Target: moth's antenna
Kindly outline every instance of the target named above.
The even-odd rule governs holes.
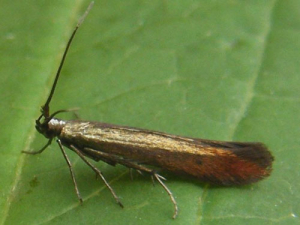
[[[45,104],[42,108],[42,115],[46,118],[50,117],[49,116],[49,104],[51,100],[55,90],[60,73],[62,68],[68,51],[72,41],[78,29],[82,23],[92,7],[94,3],[93,0],[89,5],[87,9],[83,15],[79,20],[69,40],[67,44],[61,61],[53,84],[52,87],[51,91],[47,100]]]

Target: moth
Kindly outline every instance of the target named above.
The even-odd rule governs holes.
[[[67,44],[61,61],[51,90],[47,100],[41,108],[41,115],[37,118],[35,126],[38,132],[44,135],[48,140],[47,144],[38,151],[23,151],[23,153],[32,154],[41,154],[52,142],[55,139],[68,165],[78,199],[82,202],[82,198],[80,194],[71,163],[65,151],[65,147],[76,153],[102,180],[110,191],[118,204],[123,207],[122,203],[111,186],[106,180],[101,171],[90,162],[88,158],[95,161],[102,161],[113,166],[119,164],[132,169],[149,174],[162,186],[169,196],[174,206],[174,210],[173,219],[178,215],[178,207],[175,199],[172,193],[163,181],[165,180],[152,166],[180,175],[185,176],[193,177],[201,181],[223,186],[233,186],[250,184],[261,180],[269,176],[272,170],[273,156],[264,144],[256,142],[231,142],[207,140],[195,138],[184,137],[161,132],[97,122],[77,120],[63,120],[56,118],[57,114],[70,111],[68,110],[61,110],[51,113],[49,105],[53,96],[68,50],[77,31],[94,3],[92,2],[76,26]]]

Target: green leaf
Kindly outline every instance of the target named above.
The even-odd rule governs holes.
[[[21,150],[38,150],[48,141],[35,133],[34,122],[39,115],[39,108],[46,100],[66,43],[78,19],[88,5],[89,1],[16,1],[2,1],[0,12],[1,48],[0,69],[1,103],[0,175],[1,179],[0,224],[236,224],[298,224],[300,211],[299,199],[300,179],[299,102],[300,68],[299,1],[250,0],[246,1],[198,1],[192,0],[178,1],[143,1],[131,0],[97,1],[76,36],[69,53],[51,105],[51,111],[79,107],[80,118],[162,131],[179,135],[220,140],[259,141],[266,143],[275,157],[273,174],[266,180],[246,187],[214,188],[196,181],[164,172],[160,173],[167,178],[166,185],[172,190],[180,209],[178,219],[172,220],[173,206],[164,190],[158,185],[153,186],[150,177],[133,173],[133,182],[127,169],[121,166],[112,167],[101,162],[93,162],[103,173],[124,204],[124,210],[119,207],[101,180],[96,180],[93,172],[73,153],[68,151],[84,201],[82,206],[78,203],[67,166],[55,141],[43,154],[34,156],[22,154]],[[64,114],[59,118],[70,119],[75,118],[72,114]]]

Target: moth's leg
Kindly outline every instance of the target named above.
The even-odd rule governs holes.
[[[166,180],[165,178],[160,175],[155,171],[144,166],[132,162],[128,160],[124,159],[112,154],[108,154],[103,152],[97,151],[93,149],[89,148],[83,148],[88,152],[97,152],[98,155],[102,157],[120,164],[130,168],[133,168],[139,171],[145,172],[151,174],[152,178],[156,179],[159,183],[164,189],[168,194],[174,206],[174,210],[173,219],[175,219],[178,213],[178,208],[177,203],[172,193],[168,187],[164,184],[162,180]]]
[[[53,113],[49,116],[48,121],[49,121],[57,115],[57,114],[67,112],[75,112],[79,110],[79,108],[69,108],[71,109],[59,110]]]
[[[117,163],[125,166],[129,168],[131,168],[145,172],[152,174],[153,174],[154,171],[153,170],[146,167],[140,165],[136,163],[133,163],[128,160],[121,158],[118,156],[95,150],[96,149],[89,148],[85,147],[87,148],[84,148],[85,152],[89,152],[92,153],[97,154],[99,158],[111,161],[115,163],[115,164]]]
[[[82,118],[78,115],[80,114],[76,111],[73,111],[73,114],[76,120],[80,120]]]
[[[37,151],[22,151],[22,153],[30,154],[33,155],[42,153],[50,144],[51,146],[51,143],[53,139],[49,139],[46,145],[41,149]]]
[[[70,171],[73,182],[74,183],[75,191],[80,202],[81,204],[83,201],[79,191],[75,177],[75,175],[73,170],[72,165],[64,149],[60,140],[58,138],[57,142],[67,163]]]
[[[162,180],[166,180],[165,178],[160,175],[156,173],[153,173],[153,176],[160,184],[165,190],[168,194],[174,206],[174,211],[173,218],[174,220],[177,216],[178,212],[178,208],[177,203],[172,193],[168,187],[164,184]]]
[[[97,175],[101,178],[107,187],[110,191],[117,202],[122,208],[124,207],[119,198],[116,194],[112,188],[106,180],[101,171],[96,167],[89,162],[81,152],[81,151],[74,146],[75,145],[70,145],[70,148],[75,151],[78,156],[90,167],[95,171]]]

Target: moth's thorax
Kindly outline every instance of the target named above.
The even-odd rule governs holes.
[[[48,123],[49,131],[50,131],[56,135],[53,136],[58,136],[61,132],[62,128],[65,126],[66,122],[64,120],[56,119],[57,118],[52,118]]]

